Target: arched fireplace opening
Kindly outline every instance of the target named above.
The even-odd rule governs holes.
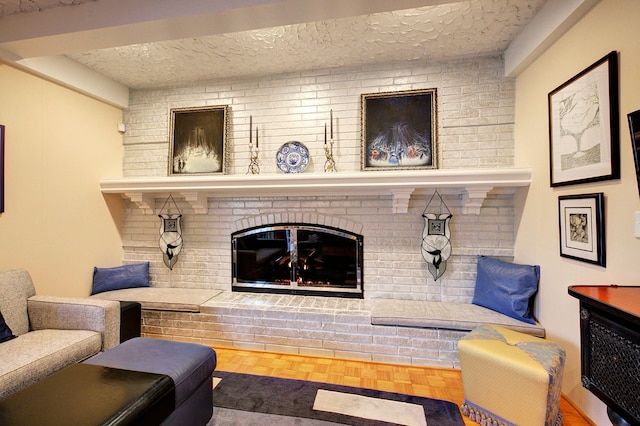
[[[238,231],[232,234],[232,291],[244,291],[316,295],[329,296],[363,298],[362,264],[363,236],[352,232],[322,225],[285,223],[257,227]]]

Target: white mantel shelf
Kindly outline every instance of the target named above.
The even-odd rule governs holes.
[[[153,214],[154,199],[167,197],[169,193],[185,199],[198,214],[206,214],[208,210],[208,199],[216,197],[245,197],[359,195],[392,195],[394,213],[407,213],[411,195],[418,189],[436,189],[442,193],[459,193],[463,200],[463,213],[478,214],[487,194],[495,188],[511,188],[529,186],[531,181],[531,168],[504,168],[500,169],[451,169],[408,171],[366,171],[349,173],[229,175],[117,178],[100,180],[101,192],[107,194],[120,194],[135,204],[146,213]]]

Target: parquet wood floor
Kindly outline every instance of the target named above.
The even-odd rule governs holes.
[[[409,394],[452,401],[460,406],[464,399],[460,370],[389,364],[364,361],[346,360],[276,353],[247,351],[222,348],[215,348],[218,358],[217,370],[230,372],[234,372],[322,382],[343,385],[369,388],[392,392]],[[595,425],[582,416],[564,397],[561,402],[561,410],[563,414],[565,426]],[[465,425],[479,425],[464,416]]]

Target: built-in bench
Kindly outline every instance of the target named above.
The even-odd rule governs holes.
[[[371,310],[371,323],[375,325],[387,325],[457,330],[470,331],[483,324],[500,326],[539,337],[545,337],[545,330],[539,323],[533,324],[526,323],[489,309],[474,304],[409,300],[383,299],[373,299]]]
[[[544,328],[538,324],[528,324],[479,306],[463,303],[384,299],[350,299],[288,295],[241,293],[216,290],[147,287],[106,292],[92,296],[103,299],[141,302],[143,314],[143,336],[199,343],[210,346],[292,353],[319,356],[362,359],[396,363],[458,367],[457,341],[471,330],[483,324],[498,325],[544,338]]]
[[[184,312],[200,312],[200,307],[207,301],[223,292],[219,290],[199,289],[168,288],[148,287],[141,287],[109,291],[96,294],[90,297],[108,300],[136,302],[140,303],[143,310],[169,311]]]

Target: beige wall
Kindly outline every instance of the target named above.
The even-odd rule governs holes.
[[[529,189],[519,194],[522,210],[516,233],[516,261],[541,264],[542,276],[536,311],[551,340],[559,342],[567,349],[568,359],[563,390],[596,424],[608,424],[604,404],[580,386],[578,302],[567,294],[567,286],[575,284],[603,284],[638,285],[640,275],[640,240],[633,237],[633,211],[640,211],[640,200],[635,178],[626,114],[640,108],[640,48],[640,29],[635,21],[640,14],[640,3],[636,0],[604,0],[516,79],[515,164],[533,167],[533,182]],[[3,242],[0,251],[0,269],[23,267],[29,268],[40,293],[79,296],[89,294],[92,266],[108,266],[119,264],[122,258],[121,241],[118,231],[122,206],[119,197],[105,199],[99,192],[98,179],[121,176],[122,140],[115,127],[122,119],[120,110],[0,64],[0,123],[7,126],[5,202],[7,211],[0,216],[0,234]],[[622,180],[596,184],[577,185],[552,189],[549,184],[547,93],[612,50],[618,50],[620,55],[620,137]],[[606,197],[607,268],[603,268],[559,257],[558,237],[558,195],[603,192]]]
[[[6,125],[5,172],[5,212],[0,215],[0,270],[23,267],[30,271],[38,293],[69,296],[86,296],[90,293],[92,266],[113,266],[121,263],[122,253],[118,222],[122,213],[122,203],[118,197],[106,199],[100,192],[98,180],[103,177],[121,176],[122,152],[122,139],[116,126],[123,119],[121,110],[7,66],[0,64],[0,124]]]
[[[563,390],[597,424],[609,424],[604,405],[581,386],[580,375],[578,301],[567,294],[567,286],[579,284],[603,284],[640,285],[640,239],[633,237],[633,214],[640,209],[627,117],[627,113],[640,109],[640,51],[638,43],[640,32],[636,17],[640,16],[640,3],[636,0],[604,0],[517,78],[516,87],[515,149],[517,166],[531,166],[533,170],[533,182],[527,193],[520,194],[524,207],[523,215],[516,234],[516,261],[540,263],[542,272],[537,308],[538,317],[547,330],[549,338],[564,345],[568,353]],[[614,50],[619,51],[621,179],[602,183],[575,185],[552,189],[549,184],[548,119],[547,94],[582,70]],[[558,196],[562,195],[591,193],[603,192],[605,196],[606,268],[560,257],[558,235]]]

